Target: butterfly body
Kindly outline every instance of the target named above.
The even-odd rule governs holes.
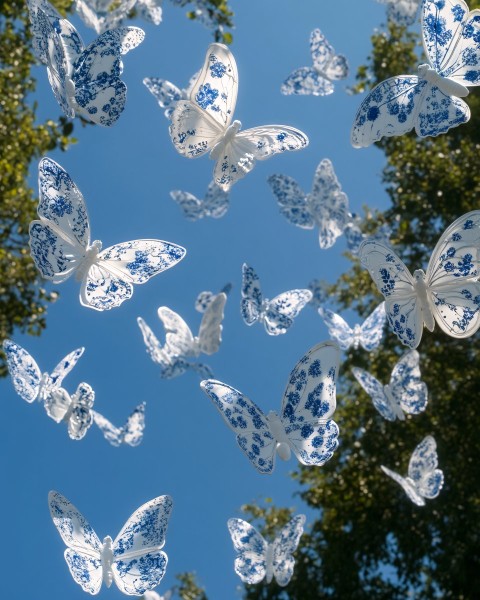
[[[274,411],[270,411],[267,415],[267,420],[270,426],[270,430],[274,437],[276,442],[276,451],[280,458],[285,461],[289,460],[291,456],[291,452],[288,437],[285,428],[279,415]]]
[[[114,560],[113,545],[113,541],[111,536],[106,536],[103,540],[102,547],[100,551],[100,558],[102,569],[102,579],[107,588],[109,588],[113,581],[113,576],[112,565]]]
[[[234,120],[233,122],[227,129],[219,141],[213,141],[213,147],[210,153],[210,158],[214,160],[218,160],[224,155],[228,154],[229,148],[228,146],[232,143],[235,138],[240,130],[242,125],[239,120]]]
[[[419,308],[421,312],[424,325],[428,330],[432,332],[435,326],[435,320],[431,308],[431,304],[433,301],[429,288],[426,281],[426,274],[422,269],[418,269],[413,272],[414,284],[414,289],[418,299],[419,304]]]
[[[95,393],[89,384],[83,382],[79,384],[75,393],[71,395],[63,388],[54,389],[45,402],[45,408],[48,415],[58,423],[63,422],[67,425],[69,435],[71,439],[79,440],[83,438],[93,422],[93,413],[92,409],[95,397]]]
[[[448,77],[444,77],[434,69],[427,64],[421,64],[418,68],[419,81],[424,80],[433,86],[437,87],[441,92],[447,96],[466,97],[469,93],[468,88],[452,79]]]

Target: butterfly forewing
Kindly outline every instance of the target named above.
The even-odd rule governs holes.
[[[32,403],[37,398],[39,390],[39,386],[42,374],[36,362],[33,358],[27,351],[17,344],[10,340],[6,339],[3,342],[3,348],[6,355],[7,365],[15,390],[20,397],[27,402]]]
[[[293,554],[297,549],[304,527],[305,519],[305,515],[297,515],[290,520],[281,530],[279,534],[272,543],[273,545],[273,572],[278,585],[283,587],[288,584],[293,574],[295,561]]]
[[[167,307],[159,307],[157,312],[159,318],[162,322],[166,333],[166,346],[173,356],[184,356],[198,355],[194,338],[190,329],[182,317]]]
[[[394,367],[392,371],[390,382],[390,387],[394,396],[399,400],[402,410],[410,414],[417,414],[425,410],[428,398],[428,390],[426,385],[421,379],[421,375],[419,365],[419,355],[417,351],[413,350],[406,353]]]
[[[80,358],[83,355],[84,349],[83,347],[75,350],[70,353],[61,361],[57,365],[52,372],[50,376],[53,384],[60,386],[64,378],[67,376],[77,363]]]
[[[89,384],[84,383],[80,383],[74,396],[72,397],[73,409],[68,419],[68,432],[71,439],[78,440],[82,439],[85,435],[93,422],[93,417],[91,409],[93,405],[95,397],[95,393]]]
[[[390,477],[396,482],[400,485],[407,495],[412,502],[419,506],[424,506],[425,502],[421,495],[419,494],[413,481],[409,477],[405,478],[401,476],[395,472],[381,465],[381,469]]]
[[[281,93],[285,95],[304,95],[325,96],[334,92],[334,84],[328,79],[320,74],[318,70],[313,67],[302,67],[293,71],[282,84],[281,89]]]
[[[308,205],[306,195],[298,184],[292,177],[281,174],[279,175],[273,175],[268,178],[269,183],[280,207],[280,213],[289,221],[296,226],[307,229],[313,228],[315,224]]]
[[[220,141],[225,131],[211,116],[198,108],[190,101],[180,101],[176,103],[173,113],[171,115],[170,135],[173,143],[177,151],[184,156],[191,158],[196,158],[212,150],[216,143]]]
[[[240,578],[246,583],[252,584],[260,582],[265,576],[266,570],[266,562],[267,544],[261,534],[251,525],[242,519],[233,518],[228,520],[227,524],[237,556],[235,560],[235,571]]]
[[[397,416],[388,401],[385,394],[383,385],[372,375],[366,371],[355,366],[352,370],[352,373],[365,391],[371,398],[374,406],[381,416],[390,421],[396,421]]]
[[[312,298],[312,292],[307,289],[295,289],[280,294],[268,302],[265,310],[264,323],[268,334],[273,335],[284,334],[293,323],[294,319]]]
[[[361,327],[361,336],[360,343],[365,350],[370,351],[378,347],[383,336],[383,331],[386,319],[385,304],[383,301],[365,320]]]
[[[250,266],[244,263],[242,267],[242,287],[241,292],[242,296],[241,307],[241,313],[244,320],[247,325],[251,325],[257,321],[259,317],[263,299],[259,277],[255,270]]]
[[[248,141],[253,147],[253,154],[255,159],[262,160],[279,153],[298,150],[307,146],[309,142],[308,137],[301,131],[293,127],[282,125],[266,125],[264,126],[248,129],[237,134],[234,143],[238,143],[237,140]]]
[[[149,354],[152,361],[161,365],[162,366],[166,366],[170,364],[171,356],[164,346],[162,347],[158,339],[151,329],[141,317],[137,317],[137,322],[142,333],[143,339],[147,349],[147,353]]]
[[[198,337],[199,341],[200,351],[206,354],[211,355],[218,351],[221,342],[222,324],[224,316],[224,308],[227,297],[225,293],[219,293],[207,308],[202,318]]]
[[[337,342],[342,350],[348,350],[352,344],[354,339],[353,336],[353,330],[341,316],[324,307],[319,307],[318,312],[324,321],[329,333],[330,337]]]

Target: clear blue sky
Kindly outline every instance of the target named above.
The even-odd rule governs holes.
[[[260,274],[265,296],[270,297],[288,289],[305,287],[313,277],[334,281],[346,266],[343,236],[330,251],[319,250],[317,232],[296,229],[281,216],[266,178],[273,173],[288,173],[308,192],[319,160],[329,157],[356,213],[364,203],[383,208],[387,200],[379,179],[383,157],[377,149],[355,150],[349,144],[350,127],[361,98],[345,93],[359,64],[366,63],[372,31],[384,21],[385,7],[369,0],[340,4],[323,0],[232,0],[236,26],[232,49],[237,60],[240,84],[235,118],[241,120],[244,128],[271,123],[292,124],[310,136],[309,148],[263,161],[231,191],[231,207],[224,219],[187,222],[169,195],[171,189],[185,189],[201,197],[210,181],[214,162],[206,158],[190,161],[177,154],[169,138],[167,120],[141,81],[145,76],[159,76],[183,86],[202,63],[211,38],[209,30],[184,18],[183,11],[165,2],[163,23],[158,27],[136,21],[146,32],[145,42],[123,59],[128,98],[125,112],[113,128],[74,126],[79,142],[66,153],[54,152],[50,155],[68,171],[87,200],[93,239],[101,239],[105,246],[136,238],[158,238],[184,245],[189,253],[180,265],[137,288],[131,301],[103,314],[81,307],[78,300],[78,284],[72,280],[58,287],[61,297],[49,310],[47,328],[40,338],[14,336],[37,360],[42,370],[51,370],[64,355],[83,344],[87,350],[64,385],[72,393],[81,380],[90,383],[96,391],[95,408],[119,426],[138,402],[147,401],[145,441],[137,448],[110,446],[94,426],[80,443],[69,440],[65,427],[48,418],[40,405],[28,405],[17,396],[9,379],[0,382],[4,421],[0,445],[1,469],[4,492],[1,496],[5,556],[1,596],[56,600],[85,598],[84,592],[73,582],[63,557],[64,546],[50,519],[46,498],[50,488],[60,491],[84,513],[100,537],[117,535],[128,516],[141,504],[160,494],[171,494],[174,504],[165,547],[170,562],[159,592],[173,585],[175,573],[194,570],[212,600],[237,598],[239,581],[233,570],[234,553],[226,525],[227,518],[240,516],[240,505],[270,496],[276,504],[306,511],[289,476],[297,464],[278,461],[273,476],[261,476],[251,466],[210,400],[200,391],[198,376],[192,372],[170,381],[160,380],[157,367],[148,358],[135,318],[141,315],[161,338],[162,330],[155,309],[164,304],[181,314],[195,331],[201,318],[194,308],[195,297],[204,289],[218,290],[229,280],[234,286],[226,305],[223,342],[219,353],[206,361],[219,379],[243,391],[266,411],[278,408],[290,370],[307,350],[328,336],[317,312],[306,306],[287,335],[269,338],[261,326],[247,327],[240,318],[241,263],[248,262]],[[293,69],[310,64],[308,37],[314,27],[320,27],[337,51],[347,55],[352,70],[348,81],[337,83],[334,95],[325,98],[281,96],[280,83]],[[49,86],[44,68],[36,69],[40,89],[37,98],[41,118],[57,118],[60,112]],[[75,16],[72,20],[87,44],[95,37]],[[114,598],[121,593],[114,587],[100,594]],[[32,182],[36,180],[37,165],[32,165]]]

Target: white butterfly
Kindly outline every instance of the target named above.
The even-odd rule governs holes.
[[[216,161],[214,172],[214,182],[226,191],[236,182],[252,170],[257,160],[262,160],[288,150],[297,150],[308,146],[308,138],[304,133],[292,127],[280,125],[269,125],[250,129],[240,132],[241,124],[238,120],[232,121],[238,90],[238,75],[235,60],[229,49],[221,44],[214,43],[209,46],[202,70],[192,89],[188,100],[178,100],[171,118],[170,134],[172,141],[179,153],[190,158],[196,158],[210,151],[210,157]]]
[[[284,82],[281,87],[281,93],[287,95],[295,94],[298,95],[307,95],[324,96],[333,93],[334,89],[333,81],[344,79],[348,76],[349,68],[346,57],[342,55],[337,55],[331,45],[319,29],[316,29],[311,32],[310,39],[310,50],[313,63],[313,67],[302,67],[292,72]]]
[[[197,297],[195,304],[195,308],[199,313],[204,313],[208,307],[216,297],[218,295],[210,291],[202,291]],[[228,296],[232,288],[232,283],[227,283],[219,292],[223,293]]]
[[[166,495],[158,497],[144,504],[132,514],[114,541],[108,535],[101,541],[87,521],[74,505],[58,492],[50,490],[49,497],[50,512],[54,523],[67,547],[64,556],[73,578],[86,591],[95,596],[99,592],[103,581],[108,588],[113,580],[121,592],[130,595],[141,595],[159,584],[165,573],[168,559],[166,554],[161,550],[165,543],[166,532],[172,506],[172,499]]]
[[[134,410],[128,418],[124,426],[120,427],[114,426],[111,422],[98,412],[92,411],[95,424],[99,427],[107,441],[114,446],[119,446],[123,443],[133,447],[137,446],[142,442],[145,423],[145,403],[141,403]]]
[[[227,524],[237,556],[235,560],[235,571],[242,581],[249,584],[257,584],[265,578],[267,585],[274,577],[277,584],[283,587],[288,584],[293,574],[295,561],[293,554],[297,548],[304,529],[305,515],[301,514],[293,517],[280,531],[273,541],[268,543],[260,533],[250,524],[242,519],[234,518],[229,519]]]
[[[84,352],[84,348],[79,348],[68,354],[54,369],[50,375],[47,371],[42,374],[37,363],[31,355],[24,349],[13,341],[6,339],[3,342],[3,348],[6,355],[8,369],[11,376],[15,390],[22,399],[30,403],[36,400],[46,402],[52,392],[60,387],[64,379],[73,368]]]
[[[75,0],[74,7],[76,13],[82,19],[86,26],[95,30],[98,35],[108,30],[120,26],[136,4],[137,0]]]
[[[422,0],[376,0],[379,2],[387,5],[387,18],[397,25],[404,26],[411,26],[416,20],[419,6]]]
[[[49,416],[58,423],[63,422],[67,423],[68,433],[71,439],[80,440],[84,437],[93,422],[93,413],[92,409],[95,397],[95,393],[89,384],[85,383],[80,383],[75,393],[71,395],[63,388],[54,389],[45,401],[45,408]]]
[[[219,218],[223,217],[226,213],[229,207],[229,194],[213,182],[211,182],[208,187],[203,201],[199,199],[191,193],[179,190],[174,190],[170,192],[171,198],[179,205],[182,210],[184,215],[188,220],[195,221],[204,217]]]
[[[419,355],[417,351],[411,350],[405,354],[393,368],[389,384],[384,386],[372,375],[366,371],[355,366],[352,370],[353,374],[365,391],[369,394],[376,409],[385,419],[392,421],[405,419],[405,414],[417,414],[424,411],[427,405],[428,391],[426,384],[421,379],[419,364]]]
[[[116,307],[133,295],[133,284],[143,284],[155,275],[175,265],[185,256],[186,250],[180,246],[159,240],[136,240],[120,243],[101,251],[101,241],[90,242],[90,227],[86,206],[82,195],[66,171],[49,158],[43,158],[39,165],[39,189],[40,199],[37,211],[40,219],[30,222],[30,250],[36,265],[43,277],[57,283],[63,282],[73,274],[80,283],[80,302],[84,306],[101,311]]]
[[[34,39],[33,45],[36,56],[42,63],[46,64],[49,81],[56,98],[66,116],[72,118],[76,115],[100,125],[110,126],[116,122],[124,108],[126,100],[126,86],[120,78],[123,68],[123,64],[120,57],[139,45],[144,39],[144,31],[136,27],[125,27],[107,30],[86,48],[76,30],[70,22],[62,17],[46,0],[29,0],[28,4]]]
[[[169,81],[159,78],[144,78],[143,83],[156,99],[161,109],[165,109],[164,115],[170,119],[176,104],[180,100],[188,100],[191,91],[201,72],[196,72],[190,79],[186,88],[181,89]]]
[[[403,135],[414,128],[419,137],[436,136],[446,132],[451,128],[466,122],[470,119],[470,108],[461,98],[469,95],[468,87],[480,85],[480,46],[478,42],[478,29],[480,22],[478,11],[469,12],[467,4],[462,0],[424,0],[422,11],[423,46],[430,63],[418,66],[418,76],[403,75],[387,79],[370,91],[357,112],[351,132],[351,142],[354,147],[366,147],[385,136]]]
[[[321,307],[317,310],[323,319],[328,330],[330,337],[337,342],[342,350],[348,350],[352,345],[355,350],[361,345],[365,350],[370,351],[378,347],[383,336],[383,330],[386,318],[385,308],[383,301],[365,320],[362,325],[356,324],[353,330],[341,316],[326,308]]]
[[[415,449],[410,459],[408,467],[408,476],[404,478],[395,472],[387,468],[382,465],[381,468],[388,476],[401,485],[404,490],[411,501],[419,506],[425,506],[425,499],[432,499],[438,496],[443,485],[444,479],[442,470],[438,469],[438,459],[435,440],[432,436],[427,436],[422,441]]]
[[[305,194],[295,180],[288,176],[282,175],[273,175],[268,178],[269,183],[280,207],[280,212],[293,224],[301,228],[309,229],[319,226],[319,244],[322,249],[327,249],[331,247],[342,233],[350,219],[348,209],[348,198],[342,190],[335,173],[330,159],[323,159],[319,164],[315,172],[312,189],[309,194]]]
[[[424,325],[429,331],[433,331],[436,322],[444,332],[453,337],[464,338],[473,335],[480,326],[480,283],[478,279],[480,272],[478,268],[480,260],[480,211],[473,211],[462,216],[449,226],[439,239],[431,256],[426,273],[421,269],[417,269],[412,276],[405,265],[392,249],[379,242],[366,240],[360,247],[359,256],[362,263],[369,271],[380,292],[384,295],[387,318],[392,329],[402,343],[414,349],[420,344]]]
[[[246,324],[250,326],[256,322],[263,323],[268,334],[273,335],[284,334],[293,323],[294,319],[304,307],[312,298],[312,292],[307,289],[295,289],[280,294],[271,300],[264,299],[261,290],[259,277],[253,268],[244,263],[242,267],[242,289],[241,314]]]
[[[289,460],[292,450],[300,462],[305,465],[322,465],[331,458],[338,445],[338,425],[331,419],[336,407],[336,381],[338,373],[340,352],[337,343],[325,342],[314,347],[301,358],[291,373],[283,397],[280,415],[271,410],[266,416],[258,406],[239,391],[224,383],[211,379],[200,382],[201,389],[211,398],[227,424],[235,432],[238,445],[258,471],[263,474],[273,473],[276,452],[284,460]]]

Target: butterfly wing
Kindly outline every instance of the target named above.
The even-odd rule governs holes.
[[[401,486],[409,498],[412,502],[419,506],[424,506],[425,502],[421,495],[419,494],[413,481],[409,477],[405,478],[401,476],[395,472],[382,465],[381,466],[382,471],[391,478]]]
[[[280,294],[267,303],[263,320],[266,330],[269,335],[276,335],[285,334],[293,323],[294,319],[312,298],[312,292],[307,289],[295,289]]]
[[[166,335],[166,346],[172,355],[181,357],[190,356],[198,356],[199,350],[195,340],[190,329],[182,317],[167,307],[159,307],[157,313],[164,327]]]
[[[96,534],[87,521],[74,505],[69,502],[66,498],[56,491],[50,491],[48,499],[51,517],[62,539],[66,545],[65,558],[73,578],[81,586],[83,590],[94,595],[99,592],[102,581],[101,551],[102,545]]]
[[[436,442],[432,436],[426,436],[415,449],[410,459],[408,467],[408,475],[416,484],[419,494],[425,498],[432,499],[438,496],[443,485],[444,478],[441,470],[437,468],[438,464],[438,456],[436,450]]]
[[[145,425],[145,401],[136,407],[135,408],[128,418],[126,423],[123,428],[123,442],[128,445],[133,447],[137,446],[142,442]]]
[[[81,347],[68,354],[65,358],[61,361],[57,365],[52,372],[50,376],[53,386],[60,386],[64,379],[70,372],[75,366],[80,358],[83,354],[85,348]]]
[[[293,71],[283,82],[280,89],[282,94],[287,95],[302,95],[325,96],[334,92],[334,86],[330,80],[323,76],[313,67],[302,67]]]
[[[72,399],[69,393],[63,388],[60,387],[52,390],[53,391],[45,398],[45,409],[49,417],[59,423],[64,419],[72,404]]]
[[[355,366],[352,370],[353,374],[366,393],[371,397],[373,405],[383,418],[390,421],[396,421],[397,415],[390,405],[389,401],[385,394],[383,385],[372,375],[366,371]]]
[[[331,63],[332,60],[335,56],[335,52],[333,46],[328,41],[320,29],[316,28],[311,32],[310,39],[310,51],[314,67],[324,74]]]
[[[102,415],[96,411],[92,411],[93,420],[97,426],[102,432],[106,440],[114,446],[120,446],[123,440],[123,428],[119,428],[115,426],[107,419]]]
[[[170,193],[171,198],[179,205],[185,217],[191,221],[195,221],[205,216],[205,210],[204,203],[191,193],[179,190],[172,190]]]
[[[306,519],[305,515],[296,515],[282,528],[279,534],[272,543],[273,547],[273,572],[278,585],[283,587],[288,584],[293,574],[295,561],[293,554],[297,548],[304,529],[304,524]]]
[[[225,293],[219,293],[207,308],[203,315],[198,336],[198,344],[201,352],[210,355],[218,351],[222,338],[221,336],[223,327],[222,324],[224,316],[224,308],[227,297]]]
[[[84,437],[93,422],[92,408],[94,403],[95,395],[94,391],[88,383],[80,383],[72,399],[73,408],[68,420],[68,433],[71,439],[80,440]]]
[[[403,411],[410,414],[417,414],[424,411],[427,405],[428,397],[428,389],[425,383],[421,379],[421,375],[419,365],[419,355],[417,351],[411,350],[404,355],[393,368],[389,385],[393,395],[399,402]]]
[[[241,304],[241,314],[244,321],[247,325],[251,325],[257,321],[260,315],[263,300],[259,278],[255,270],[251,267],[244,263],[242,267],[242,286],[241,293],[242,297]]]
[[[312,293],[312,298],[309,303],[310,304],[317,309],[326,301],[328,293],[328,284],[326,281],[318,279],[314,279],[308,284],[308,288]]]
[[[318,312],[324,321],[330,336],[333,340],[337,342],[342,350],[348,350],[354,341],[353,330],[341,316],[334,312],[324,307],[318,308]]]
[[[200,387],[212,400],[228,426],[235,432],[237,443],[258,471],[263,474],[270,474],[274,469],[276,445],[276,441],[270,430],[267,418],[258,406],[239,391],[219,381],[208,379],[200,383]]]
[[[159,25],[162,20],[162,9],[161,4],[162,0],[140,0],[135,3],[135,8],[138,12],[138,15],[145,20],[154,24],[155,25]]]
[[[34,402],[37,399],[42,375],[37,363],[27,351],[17,344],[10,340],[6,339],[3,342],[3,349],[6,355],[7,365],[15,390],[22,399],[30,403]]]
[[[27,4],[29,12],[30,25],[30,29],[32,36],[32,45],[35,56],[44,64],[48,64],[48,45],[49,39],[52,29],[52,24],[56,23],[63,18],[54,7],[45,0],[27,0]]]
[[[204,200],[204,208],[206,216],[209,216],[213,218],[221,218],[227,211],[229,207],[229,195],[214,182],[213,181],[209,184]]]
[[[159,364],[163,367],[167,367],[171,362],[171,355],[165,345],[162,347],[158,339],[151,329],[141,317],[137,317],[137,322],[142,333],[143,339],[148,353],[153,362]]]
[[[383,301],[377,307],[365,320],[361,326],[360,343],[365,350],[370,351],[378,347],[383,336],[383,331],[386,319],[385,304]]]
[[[143,83],[158,102],[160,108],[165,109],[165,116],[170,117],[171,114],[176,103],[183,98],[182,90],[169,81],[159,78],[144,78]]]
[[[234,565],[235,571],[244,583],[254,584],[264,579],[266,571],[266,555],[268,546],[263,537],[252,525],[242,519],[232,518],[228,520],[227,524],[235,550],[237,554]]]
[[[299,227],[307,229],[312,229],[315,223],[311,215],[306,195],[294,179],[285,175],[272,175],[267,180],[270,185],[279,205],[281,214],[291,223]]]

